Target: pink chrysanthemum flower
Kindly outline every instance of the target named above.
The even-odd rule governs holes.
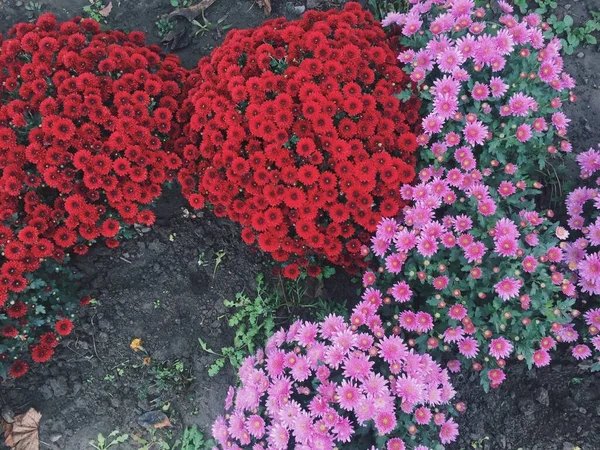
[[[529,110],[537,106],[536,102],[531,97],[527,96],[520,92],[513,95],[510,99],[508,104],[510,109],[511,114],[515,116],[519,116],[523,117],[528,115]]]
[[[513,346],[511,342],[503,337],[498,337],[500,338],[492,339],[489,345],[489,354],[497,359],[504,359],[508,357],[511,353],[513,349]]]
[[[594,308],[587,311],[584,315],[587,324],[591,326],[595,326],[599,328],[600,328],[600,308]]]
[[[551,119],[553,125],[554,125],[557,130],[566,130],[567,127],[570,121],[567,117],[563,112],[554,112]]]
[[[341,382],[341,384],[336,390],[336,392],[341,409],[342,408],[346,410],[352,410],[356,407],[358,402],[361,398],[360,391],[357,386],[350,381],[345,380]]]
[[[463,328],[459,326],[454,328],[452,327],[447,328],[443,334],[444,341],[450,343],[457,342],[461,341],[464,337],[464,332]]]
[[[398,251],[403,252],[407,252],[413,248],[414,248],[417,242],[417,237],[414,231],[402,230],[395,234],[393,239],[396,247]]]
[[[600,351],[600,335],[598,336],[593,337],[591,341],[596,351]]]
[[[495,290],[499,297],[505,301],[518,296],[521,285],[521,281],[513,278],[507,277],[502,280],[494,285]]]
[[[584,260],[577,263],[577,269],[581,277],[588,280],[600,280],[600,252],[595,253],[586,255]]]
[[[457,304],[449,308],[448,313],[449,317],[455,320],[462,320],[467,314],[467,310],[463,305]]]
[[[551,360],[550,355],[547,350],[541,349],[534,352],[533,359],[533,364],[537,367],[543,367],[548,366]]]
[[[469,230],[472,228],[473,222],[471,218],[465,215],[459,215],[455,217],[454,224],[454,228],[457,233],[461,233]]]
[[[475,262],[476,261],[482,259],[485,254],[486,250],[485,245],[481,242],[477,242],[469,245],[465,248],[465,257],[469,263]]]
[[[390,439],[387,443],[386,450],[406,450],[406,447],[404,441],[403,441],[399,438],[392,438],[394,439]]]
[[[390,363],[398,362],[404,358],[407,352],[407,348],[403,341],[400,337],[396,336],[389,336],[382,339],[377,345],[379,348],[379,356],[387,362]]]
[[[552,337],[548,336],[546,336],[540,340],[540,345],[541,349],[545,350],[549,350],[554,348],[556,346],[556,342]]]
[[[401,327],[408,331],[416,331],[418,326],[417,321],[416,314],[411,311],[403,311],[399,317],[399,323]]]
[[[459,373],[461,369],[461,365],[460,361],[456,360],[451,360],[447,362],[447,367],[450,372],[455,373]]]
[[[478,101],[482,101],[487,99],[489,95],[489,90],[487,86],[487,85],[478,82],[474,84],[472,90],[471,89],[471,94],[474,99]]]
[[[434,97],[434,113],[438,115],[441,119],[446,120],[451,117],[457,112],[458,108],[458,102],[456,98],[451,96],[442,94]]]
[[[426,257],[430,257],[434,255],[438,251],[438,247],[437,240],[431,237],[427,236],[420,236],[417,240],[417,249],[420,254]]]
[[[283,450],[287,448],[289,440],[289,434],[287,430],[280,424],[278,423],[273,426],[269,432],[268,438],[268,442],[275,448],[279,450]]]
[[[519,248],[516,240],[508,237],[502,237],[495,242],[495,252],[499,254],[500,256],[504,257],[508,257],[515,256]]]
[[[532,273],[535,272],[538,263],[534,256],[528,255],[523,259],[522,263],[522,267],[524,271],[528,273]]]
[[[458,427],[453,418],[451,418],[444,422],[440,430],[439,437],[442,444],[448,444],[454,442],[459,434]]]
[[[416,379],[403,374],[402,376],[397,379],[395,387],[398,396],[402,398],[406,402],[410,405],[414,405],[418,403],[422,402],[425,397],[425,386]]]
[[[376,280],[376,276],[373,272],[369,270],[364,273],[362,279],[363,286],[369,286],[373,284]]]
[[[479,346],[477,340],[471,337],[467,337],[458,343],[459,354],[460,353],[467,358],[474,358],[479,352]]]
[[[412,295],[412,291],[409,286],[405,281],[401,281],[394,284],[391,290],[391,294],[396,301],[400,303],[404,303],[410,301]]]
[[[580,360],[588,359],[592,354],[590,348],[586,345],[581,344],[576,346],[572,349],[572,354],[575,359]]]
[[[477,120],[473,122],[466,124],[463,130],[463,134],[466,141],[472,146],[479,144],[479,145],[483,144],[488,133],[488,128],[481,121]]]
[[[421,29],[423,22],[417,17],[411,16],[407,17],[402,31],[402,34],[406,36],[410,36],[416,33]]]
[[[488,377],[490,381],[492,387],[496,387],[500,385],[506,378],[506,376],[504,372],[500,369],[493,369],[488,372]]]
[[[394,236],[394,235],[398,230],[398,224],[395,219],[389,218],[383,218],[377,227],[376,236],[383,239],[390,241]]]
[[[539,117],[534,120],[532,127],[536,132],[541,133],[548,130],[548,126],[544,118],[540,117]]]
[[[445,288],[448,284],[450,279],[446,276],[438,276],[440,277],[436,277],[433,281],[433,285],[436,290],[441,290]]]
[[[265,424],[264,419],[257,415],[251,415],[246,421],[245,425],[247,430],[249,434],[255,438],[259,439],[263,437],[265,433]]]
[[[508,90],[509,86],[505,83],[503,81],[500,77],[491,77],[489,85],[490,85],[491,93],[492,97],[499,98],[503,96]]]
[[[421,311],[416,314],[416,328],[418,332],[425,333],[432,330],[434,325],[433,321],[433,317],[428,313]]]
[[[375,428],[378,430],[379,434],[384,435],[390,433],[396,427],[397,421],[396,417],[393,411],[389,410],[385,410],[377,413],[374,419],[375,423]]]
[[[351,355],[343,362],[343,371],[345,378],[362,381],[369,375],[374,362],[370,360],[368,355],[357,352]],[[305,380],[297,380],[301,382]]]
[[[498,188],[498,192],[501,196],[505,198],[515,193],[516,191],[514,184],[509,181],[502,181],[499,186]]]
[[[386,257],[385,262],[385,266],[387,271],[393,274],[397,274],[401,272],[403,265],[404,261],[403,256],[405,254],[397,253],[392,253]]]
[[[431,411],[429,408],[425,407],[421,407],[416,409],[414,413],[415,421],[420,425],[427,425],[431,421],[432,415]]]
[[[520,142],[524,143],[530,140],[532,136],[532,132],[531,127],[529,124],[521,124],[517,129],[516,133],[516,137]]]

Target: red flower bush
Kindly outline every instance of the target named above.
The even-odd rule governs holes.
[[[400,186],[413,180],[416,148],[415,128],[418,121],[419,100],[411,98],[403,104],[396,95],[407,87],[407,78],[400,68],[379,24],[356,3],[348,3],[343,11],[307,12],[300,21],[271,20],[256,29],[232,31],[210,57],[203,58],[188,79],[189,93],[178,118],[184,121],[186,137],[174,141],[175,150],[186,162],[177,175],[184,194],[194,208],[200,208],[208,201],[217,216],[226,216],[243,226],[242,237],[247,244],[255,243],[279,262],[292,261],[284,270],[286,277],[295,278],[300,272],[297,262],[306,266],[311,255],[325,257],[332,263],[354,270],[362,265],[359,247],[367,242],[381,217],[395,216],[404,205],[398,194]],[[316,275],[320,272],[313,267],[309,274]]]
[[[0,37],[0,245],[4,255],[0,260],[0,301],[2,324],[11,327],[9,336],[3,332],[0,344],[7,349],[3,339],[13,339],[10,334],[21,334],[41,308],[48,313],[47,305],[36,303],[45,297],[25,293],[32,275],[48,257],[61,262],[68,250],[84,255],[90,242],[103,239],[110,248],[118,245],[119,231],[123,224],[152,224],[155,215],[147,206],[160,195],[163,182],[174,178],[182,160],[177,155],[163,150],[164,140],[180,133],[181,129],[174,119],[179,107],[179,97],[187,73],[175,56],[162,56],[157,46],[144,46],[144,33],[102,32],[97,22],[89,19],[58,23],[53,15],[45,14],[35,24],[19,23],[9,31],[7,38]],[[24,345],[29,344],[33,360],[43,362],[52,356],[52,346],[45,342],[35,342],[34,326],[18,338]],[[46,320],[42,323],[62,336],[71,333],[72,325],[66,317],[53,324]],[[25,365],[19,363],[10,373],[22,375]]]

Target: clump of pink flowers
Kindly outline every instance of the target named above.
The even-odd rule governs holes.
[[[402,187],[401,197],[413,206],[404,208],[401,218],[382,220],[372,241],[372,253],[381,260],[381,270],[363,278],[366,288],[364,300],[382,298],[387,309],[381,314],[393,318],[394,331],[409,338],[409,345],[449,360],[448,369],[458,372],[463,365],[480,371],[483,387],[496,387],[506,379],[503,369],[509,357],[524,360],[530,365],[543,366],[549,363],[557,341],[574,342],[578,336],[571,323],[576,286],[561,270],[560,265],[566,255],[561,245],[557,225],[538,213],[533,198],[541,184],[527,181],[517,166],[492,160],[488,167],[477,163],[471,148],[464,146],[456,149],[449,165],[458,167],[450,169],[431,166],[420,171],[418,185]],[[352,317],[352,323],[361,323],[360,306]]]
[[[428,355],[416,353],[398,336],[385,332],[382,320],[377,311],[382,299],[370,298],[361,309],[361,323],[348,323],[341,316],[329,315],[320,323],[297,321],[287,330],[280,330],[271,337],[264,351],[246,359],[239,371],[240,387],[231,390],[226,402],[227,415],[217,419],[213,426],[213,435],[223,449],[265,449],[284,450],[290,448],[297,450],[370,448],[375,445],[382,449],[414,449],[425,450],[454,441],[458,434],[457,423],[442,410],[455,394],[446,371]]]
[[[566,207],[568,218],[567,226],[560,230],[564,238],[569,240],[564,245],[565,260],[573,274],[580,292],[578,305],[583,313],[577,317],[578,330],[583,337],[583,342],[573,347],[572,352],[575,358],[581,360],[591,358],[593,349],[596,354],[596,362],[592,365],[593,370],[600,370],[600,303],[598,299],[600,295],[600,172],[600,144],[598,149],[591,149],[578,155],[577,159],[580,169],[580,174],[583,184],[576,188],[567,196]]]
[[[404,49],[398,57],[413,81],[419,85],[421,95],[427,107],[419,142],[430,150],[421,156],[430,160],[444,161],[459,146],[471,147],[487,163],[494,158],[503,163],[517,162],[524,174],[531,175],[544,168],[550,154],[572,152],[571,144],[565,137],[569,120],[561,110],[564,101],[576,99],[570,90],[575,86],[574,79],[563,70],[560,39],[555,38],[548,41],[544,37],[539,16],[533,13],[521,18],[513,13],[512,7],[504,2],[498,2],[501,14],[489,5],[476,8],[474,0],[413,0],[411,9],[405,14],[392,13],[384,20],[383,24],[400,26],[402,30],[400,44]],[[467,160],[464,168],[468,170],[473,161]]]

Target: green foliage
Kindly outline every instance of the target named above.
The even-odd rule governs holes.
[[[89,445],[94,449],[99,450],[106,450],[113,447],[117,446],[118,444],[126,442],[129,438],[129,434],[121,434],[118,430],[114,430],[105,438],[102,433],[99,433],[96,441],[89,441]]]
[[[211,439],[205,440],[204,434],[200,431],[196,425],[194,425],[185,429],[181,440],[178,439],[173,445],[172,450],[208,450],[214,447],[217,444]]]
[[[175,23],[172,21],[166,18],[159,18],[155,23],[155,24],[158,29],[158,33],[160,37],[164,37],[174,29]]]
[[[172,362],[164,362],[151,366],[149,372],[153,379],[153,382],[157,389],[162,392],[171,389],[181,391],[191,383],[194,379],[189,369],[185,367],[184,363],[178,359]]]
[[[24,7],[27,12],[27,16],[29,21],[33,21],[37,19],[41,14],[42,10],[42,4],[38,2],[31,1],[26,4],[25,5]]]
[[[102,12],[106,6],[104,3],[104,0],[95,0],[89,4],[83,7],[83,15],[96,21],[99,23],[106,23],[106,16]]]
[[[180,8],[189,7],[192,3],[192,1],[190,0],[169,0],[171,6],[175,8]]]
[[[226,24],[227,15],[224,16],[218,19],[216,23],[212,23],[206,18],[204,14],[204,9],[201,12],[201,21],[197,20],[191,20],[192,25],[196,28],[194,35],[202,35],[211,31],[216,31],[220,35],[224,32],[233,27],[231,24]]]
[[[404,12],[408,10],[409,6],[408,0],[368,0],[367,6],[374,16],[376,20],[380,21],[390,12]]]
[[[228,326],[235,329],[233,344],[218,351],[212,350],[204,340],[198,339],[202,350],[217,357],[213,364],[208,369],[209,376],[216,376],[228,362],[236,371],[246,357],[255,353],[277,329],[300,318],[321,318],[333,312],[341,313],[344,309],[344,303],[327,302],[319,298],[319,285],[312,287],[315,295],[309,297],[308,292],[311,287],[308,283],[321,283],[321,280],[311,279],[285,280],[279,277],[279,286],[267,287],[263,274],[259,274],[256,279],[257,283],[256,294],[250,296],[243,292],[237,293],[234,300],[225,300],[224,305],[230,308],[231,314],[228,319]],[[325,274],[325,268],[321,275],[328,277],[333,273],[329,270]]]
[[[600,30],[600,12],[594,11],[592,14],[593,18],[589,19],[583,26],[574,26],[573,18],[569,15],[565,15],[561,20],[554,13],[547,19],[547,23],[551,26],[551,30],[545,33],[546,37],[551,37],[556,36],[560,38],[565,53],[571,55],[581,44],[597,44],[597,37],[593,35]]]

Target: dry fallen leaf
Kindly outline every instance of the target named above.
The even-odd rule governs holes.
[[[10,424],[4,421],[2,422],[6,445],[15,450],[39,450],[39,422],[42,415],[32,407],[25,413],[14,417],[14,422]]]
[[[98,11],[100,15],[104,17],[108,17],[112,9],[112,1],[105,6],[105,7]]]
[[[167,427],[171,427],[172,425],[169,419],[163,412],[159,411],[152,411],[142,414],[138,419],[138,423],[143,427],[147,429],[155,429]]]
[[[171,12],[168,16],[170,18],[180,16],[186,18],[190,23],[217,0],[203,0],[198,3],[192,6],[185,8],[179,8]]]
[[[271,4],[271,0],[257,0],[257,2],[259,5],[259,6],[263,8],[266,16],[270,15],[272,10]]]

